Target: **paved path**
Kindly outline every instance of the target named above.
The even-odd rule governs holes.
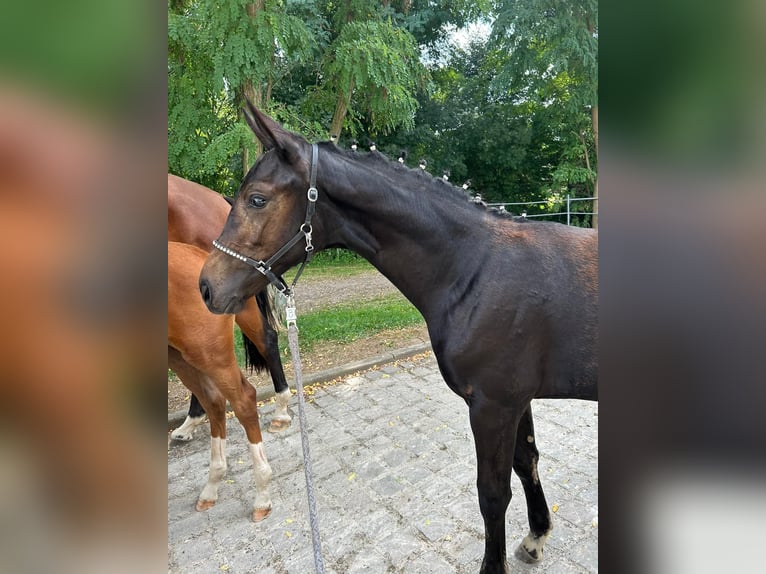
[[[383,573],[420,574],[478,573],[483,551],[483,530],[475,486],[475,456],[465,403],[445,386],[432,355],[392,364],[314,391],[308,411],[321,532],[327,574]],[[228,470],[217,505],[202,514],[192,508],[207,476],[209,442],[204,425],[191,443],[170,445],[168,456],[169,573],[175,574],[248,573],[271,574],[310,574],[314,573],[296,405],[293,427],[279,435],[264,433],[265,449],[273,470],[272,493],[273,513],[258,525],[248,520],[253,500],[251,464],[243,431],[235,419],[228,419]],[[598,519],[597,476],[597,404],[581,401],[537,400],[532,403],[541,458],[539,468],[549,505],[554,509],[554,529],[542,564],[531,568],[511,556],[527,529],[524,495],[516,475],[513,479],[514,496],[507,514],[509,563],[513,572],[556,573],[597,572]],[[262,407],[262,427],[269,421],[274,405]]]

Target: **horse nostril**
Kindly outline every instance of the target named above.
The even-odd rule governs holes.
[[[202,279],[199,284],[200,290],[204,303],[209,306],[211,302],[212,298],[211,291],[208,281],[206,279]]]

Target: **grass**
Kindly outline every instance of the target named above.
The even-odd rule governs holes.
[[[356,275],[374,270],[373,266],[363,258],[347,250],[333,248],[317,253],[305,269],[301,281],[306,279],[336,277],[340,278]],[[290,284],[298,270],[297,265],[285,274],[285,280]]]
[[[400,293],[367,301],[338,305],[303,314],[298,319],[300,352],[310,352],[317,343],[326,342],[349,343],[382,331],[402,328],[422,323],[423,319],[419,312]],[[237,347],[236,352],[239,363],[244,365],[244,353],[239,333],[235,339]],[[287,338],[283,332],[279,338],[280,352],[284,354],[288,344]]]
[[[385,330],[398,329],[424,322],[422,316],[404,297],[398,294],[394,294],[373,300],[347,304],[342,304],[308,313],[298,318],[301,350],[310,351],[314,344],[328,341],[342,343],[348,343]]]

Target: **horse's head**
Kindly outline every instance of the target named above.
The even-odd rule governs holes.
[[[199,284],[204,301],[211,311],[217,313],[237,313],[242,307],[245,300],[264,288],[270,280],[255,268],[232,254],[232,252],[256,261],[267,261],[292,239],[299,231],[306,217],[312,148],[303,138],[286,130],[248,102],[249,113],[245,111],[246,120],[266,151],[250,170],[243,181],[215,249],[211,251],[201,272]],[[280,275],[304,259],[306,242],[299,241],[272,264],[273,274]]]

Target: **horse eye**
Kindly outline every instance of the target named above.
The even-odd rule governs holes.
[[[250,198],[249,202],[251,206],[258,209],[263,209],[266,205],[267,201],[263,196],[255,195]]]

